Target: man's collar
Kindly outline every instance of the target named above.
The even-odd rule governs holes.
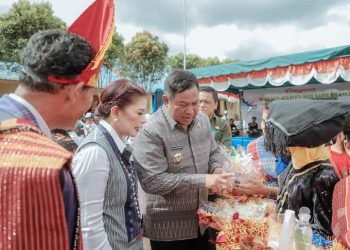
[[[174,119],[170,114],[168,109],[165,105],[161,107],[162,110],[165,117],[171,128],[171,129],[175,129],[176,125],[177,126],[181,127],[181,125],[177,123]],[[192,128],[196,122],[197,118],[197,115],[192,122],[188,127],[188,129]]]
[[[168,109],[165,105],[161,107],[162,110],[165,117],[171,128],[172,129],[174,129],[177,124],[177,123],[174,119],[170,114]]]
[[[41,115],[36,109],[34,106],[33,106],[23,98],[15,94],[12,93],[8,96],[12,99],[26,107],[32,114],[34,117],[35,118],[40,130],[48,137],[51,138],[52,136],[49,128],[46,122]]]

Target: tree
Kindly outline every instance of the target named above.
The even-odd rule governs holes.
[[[15,62],[19,62],[21,52],[27,43],[28,39],[35,33],[40,30],[51,29],[64,29],[66,26],[62,20],[54,16],[51,4],[49,2],[35,3],[31,3],[26,0],[21,0],[12,5],[11,9],[6,13],[0,16],[0,61]]]
[[[230,58],[226,58],[220,62],[223,64],[236,63],[240,61],[241,60]]]
[[[220,61],[220,59],[216,57],[209,57],[205,59],[204,58],[204,62],[203,66],[210,66],[223,64],[234,63],[239,62],[239,60],[238,59],[226,58]]]
[[[167,65],[167,58],[168,48],[166,44],[159,41],[159,37],[153,36],[149,31],[142,31],[144,32],[137,33],[132,39],[130,43],[125,46],[126,53],[125,58],[125,63],[122,70],[124,74],[134,80],[141,85],[148,91],[151,91],[153,86],[154,82],[160,80],[165,73],[165,69]]]
[[[186,69],[190,69],[209,66],[222,64],[234,62],[239,60],[227,58],[221,61],[218,57],[213,57],[203,58],[195,54],[188,54],[186,57]],[[171,69],[183,69],[183,53],[179,53],[177,54],[169,57],[169,66],[170,64]]]
[[[219,58],[217,57],[209,57],[205,59],[204,60],[204,65],[202,66],[210,66],[217,65],[221,64],[221,62]]]
[[[199,56],[195,54],[189,54],[187,55],[186,56],[186,68],[189,69],[196,68],[204,66],[204,59]],[[170,66],[173,70],[178,69],[183,69],[183,60],[184,58],[183,53],[179,53],[175,55],[169,57],[169,62]]]
[[[97,85],[101,88],[105,86],[113,80],[113,70],[114,72],[118,70],[119,70],[122,65],[124,64],[125,58],[125,47],[123,42],[123,38],[120,34],[115,31],[112,38],[112,41],[104,57],[104,60],[100,75],[99,76]]]
[[[121,65],[124,63],[125,59],[125,49],[124,42],[123,44],[124,39],[120,34],[115,31],[112,38],[112,42],[106,53],[104,57],[104,64],[107,68],[111,70],[116,65]]]

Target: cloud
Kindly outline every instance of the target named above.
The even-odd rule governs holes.
[[[345,0],[322,1],[316,0],[292,0],[294,1],[286,0],[263,0],[236,1],[228,0],[217,0],[214,2],[209,0],[205,0],[204,4],[200,4],[195,8],[197,13],[196,20],[205,25],[214,26],[218,24],[225,24],[234,22],[238,25],[251,27],[263,25],[278,25],[293,24],[299,27],[305,28],[314,27],[324,24],[326,14],[330,7],[339,6],[349,2]]]
[[[187,24],[189,28],[195,28],[201,26],[213,27],[218,25],[234,23],[242,27],[249,28],[259,26],[267,26],[291,24],[306,29],[326,24],[327,13],[331,7],[336,7],[343,6],[349,2],[345,0],[322,1],[316,0],[291,0],[250,0],[246,1],[230,0],[187,0]],[[128,23],[137,26],[142,26],[148,29],[156,29],[160,32],[166,32],[183,33],[183,1],[177,0],[168,0],[164,1],[154,0],[143,1],[137,0],[121,0],[117,2],[117,9],[119,9],[119,17],[117,16],[121,23]]]
[[[349,26],[345,24],[331,23],[309,30],[300,30],[292,26],[282,26],[275,30],[271,30],[257,29],[251,34],[255,34],[258,39],[254,39],[251,35],[246,39],[242,39],[238,48],[230,51],[225,51],[225,54],[230,57],[237,58],[243,60],[253,60],[301,52],[341,46],[349,44]]]
[[[92,0],[74,0],[70,1],[66,0],[51,0],[49,1],[52,6],[53,11],[54,9],[54,15],[58,17],[64,21],[68,26],[94,1]],[[17,2],[17,0],[0,0],[0,14],[7,12],[13,4]],[[40,0],[28,0],[33,3],[35,2],[38,3],[44,2]]]
[[[350,3],[337,8],[330,8],[330,9],[327,14],[327,19],[331,22],[335,22],[348,25],[349,27],[350,25],[350,14],[349,16],[350,10]]]
[[[71,1],[66,0],[62,1],[63,0],[52,0],[48,1],[50,2],[54,11],[55,16],[59,17],[65,21],[67,25],[71,25],[79,16],[93,1],[94,0],[69,0]]]
[[[159,31],[166,32],[180,32],[183,28],[183,1],[179,0],[149,0],[145,1],[135,0],[121,0],[116,3],[117,15],[117,23],[130,24],[136,26],[141,26],[147,29],[153,30],[155,29]]]
[[[11,3],[9,3],[5,1],[6,2],[1,2],[0,5],[0,15],[5,13],[10,9],[11,5]]]
[[[203,57],[212,57],[216,56],[222,59],[228,57],[244,60],[252,60],[316,49],[339,46],[349,44],[350,24],[350,3],[346,0],[333,0],[329,1],[311,0],[248,0],[244,1],[232,0],[187,0],[187,53],[197,54]],[[146,30],[157,36],[168,45],[170,55],[183,51],[183,0],[117,0],[116,5],[116,24],[117,30],[125,39],[126,44],[138,32]],[[56,16],[60,17],[69,25],[93,0],[50,0]],[[16,0],[0,0],[0,14],[6,12]],[[41,0],[29,0],[36,3]]]
[[[270,44],[262,42],[252,39],[253,40],[248,40],[246,41],[237,49],[226,51],[225,55],[226,54],[228,58],[232,58],[237,59],[244,61],[254,60],[258,59],[267,58],[278,54],[278,53],[274,47]]]
[[[188,53],[198,54],[203,57],[212,57],[217,56],[221,59],[228,58],[226,57],[239,59],[244,61],[262,59],[270,57],[326,48],[335,47],[349,44],[349,38],[350,28],[345,19],[345,23],[329,22],[328,24],[311,29],[306,30],[302,30],[293,25],[282,25],[275,27],[258,27],[248,30],[234,24],[228,25],[221,25],[213,27],[199,27],[190,31],[187,40]],[[183,39],[182,35],[171,34],[159,36],[174,50],[170,50],[170,54],[177,53],[182,51]],[[177,52],[174,48],[178,48]]]

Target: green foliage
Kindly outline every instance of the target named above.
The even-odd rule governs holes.
[[[115,31],[112,38],[112,42],[105,55],[104,60],[104,65],[108,68],[106,69],[112,70],[115,65],[123,65],[125,60],[125,49],[123,41],[124,41],[124,38],[119,34]]]
[[[208,58],[204,60],[204,65],[202,66],[208,66],[217,65],[221,64],[221,62],[219,58],[217,57],[208,57]]]
[[[215,57],[203,58],[195,54],[189,54],[187,55],[186,56],[186,67],[187,69],[191,69],[201,67],[223,64],[237,61],[238,60],[227,58],[221,61],[218,57]],[[169,57],[169,64],[172,69],[183,69],[183,53],[179,53],[177,54]]]
[[[222,64],[236,63],[240,61],[241,60],[231,58],[227,58],[221,61]]]
[[[202,67],[204,64],[204,59],[197,55],[193,54],[190,54],[186,55],[186,68],[189,69],[200,67]],[[170,66],[173,70],[178,69],[183,69],[183,65],[184,55],[183,53],[179,53],[175,55],[169,57],[169,64]]]
[[[26,0],[21,0],[12,5],[11,9],[6,13],[0,16],[0,61],[15,62],[20,62],[20,53],[25,46],[29,38],[35,33],[40,30],[51,29],[64,29],[66,25],[62,20],[54,16],[50,2],[32,3]]]
[[[160,42],[158,37],[154,36],[148,31],[142,31],[144,32],[137,33],[132,39],[125,47],[126,50],[125,63],[123,66],[122,72],[128,77],[134,80],[138,83],[142,85],[146,90],[150,91],[155,81],[159,81],[164,74],[167,63],[167,58],[168,48],[166,44],[162,42]]]
[[[113,71],[118,69],[118,71],[123,64],[124,64],[125,58],[125,49],[123,41],[124,40],[122,36],[118,33],[115,31],[112,38],[112,42],[109,47],[104,57],[104,61],[102,71],[104,72],[99,75],[97,86],[101,88],[105,87],[108,83],[110,83],[112,79]]]

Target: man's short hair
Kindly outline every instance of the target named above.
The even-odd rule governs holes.
[[[199,85],[197,81],[197,79],[194,74],[188,71],[180,70],[176,70],[169,74],[165,81],[164,87],[165,89],[166,95],[171,99],[176,95],[174,94],[180,93],[191,88],[196,87],[199,91]]]
[[[207,86],[203,87],[200,88],[200,92],[202,92],[211,93],[213,98],[215,102],[218,102],[218,95],[217,91],[214,88]]]
[[[95,52],[88,42],[83,38],[75,34],[62,30],[53,29],[38,32],[31,37],[28,42],[22,53],[21,59],[22,69],[19,76],[20,84],[27,86],[33,90],[51,93],[57,92],[65,84],[59,84],[48,81],[48,75],[52,74],[59,77],[63,76],[67,78],[73,78],[79,75],[90,62],[94,56]]]

